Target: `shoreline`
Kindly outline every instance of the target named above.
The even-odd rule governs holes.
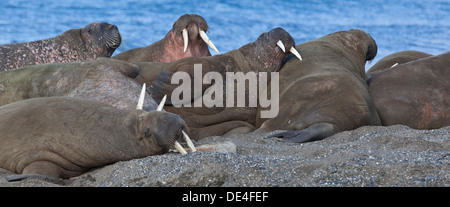
[[[432,130],[416,130],[402,125],[386,126],[365,126],[354,130],[341,132],[321,141],[299,144],[286,143],[280,142],[275,138],[266,138],[271,134],[279,132],[275,131],[258,135],[240,135],[228,137],[213,136],[205,138],[195,143],[196,146],[206,144],[213,144],[229,141],[234,143],[237,148],[237,153],[205,152],[196,152],[183,155],[173,152],[157,156],[153,156],[119,162],[97,168],[79,176],[64,180],[60,179],[56,181],[33,178],[15,182],[7,182],[4,177],[13,173],[0,168],[0,187],[47,187],[54,186],[83,187],[103,186],[120,187],[138,187],[142,186],[151,187],[189,186],[212,187],[326,187],[330,186],[345,187],[351,186],[378,187],[394,186],[399,187],[428,187],[433,186],[450,187],[450,155],[450,126]]]

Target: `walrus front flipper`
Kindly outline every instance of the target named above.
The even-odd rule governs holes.
[[[171,104],[170,100],[171,96],[170,95],[172,91],[169,88],[170,81],[170,77],[172,73],[168,71],[161,71],[157,76],[156,80],[153,81],[151,86],[147,89],[153,98],[156,102],[160,102],[165,95],[169,95],[167,96],[166,105]]]
[[[39,178],[44,177],[43,175],[33,174],[18,174],[20,175],[15,175],[5,176],[5,178],[8,182],[12,182],[19,181],[29,178]]]
[[[180,100],[176,101],[176,104],[181,106],[182,105],[191,103],[195,100],[202,97],[194,97],[192,91],[193,93],[193,87],[190,82],[188,83],[184,83],[182,78],[182,83],[178,84],[171,84],[171,79],[174,73],[167,71],[161,71],[157,76],[157,80],[153,81],[151,86],[148,90],[151,95],[156,102],[160,102],[165,95],[167,95],[166,104],[164,105],[174,105],[171,99],[172,93],[176,90],[180,93],[180,89],[189,91],[192,94],[184,94],[184,92],[181,92],[181,95],[190,95],[190,98],[184,98],[180,97]]]
[[[274,137],[283,138],[282,142],[288,142],[301,143],[321,140],[330,136],[334,134],[335,132],[334,128],[335,129],[334,125],[327,123],[320,123],[309,126],[308,128],[302,130],[290,131],[280,133],[272,135],[272,137]]]
[[[5,176],[5,179],[9,182],[14,182],[23,180],[31,178],[41,179],[42,180],[49,181],[55,183],[61,183],[61,179],[53,177],[37,174],[17,174],[19,175],[15,175]]]

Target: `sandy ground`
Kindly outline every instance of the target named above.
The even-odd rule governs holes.
[[[310,143],[296,144],[279,142],[277,138],[266,138],[274,132],[258,135],[244,135],[229,137],[209,137],[195,143],[197,145],[219,143],[226,141],[230,141],[236,145],[237,153],[207,152],[196,152],[183,155],[173,152],[158,156],[153,156],[119,162],[92,170],[80,176],[65,180],[59,179],[52,180],[39,178],[32,178],[15,182],[7,182],[4,177],[13,173],[0,168],[0,186],[445,186],[450,187],[450,127],[433,130],[416,130],[400,125],[388,127],[374,126],[361,127],[355,130],[342,132],[324,140]]]

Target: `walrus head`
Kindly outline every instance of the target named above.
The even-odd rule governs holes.
[[[115,49],[119,47],[121,43],[121,36],[119,31],[116,25],[112,25],[107,23],[92,23],[81,29],[81,35],[86,44],[86,48],[90,49],[94,51],[103,54],[100,56],[107,56],[107,57],[111,56]]]
[[[151,111],[149,112],[145,112],[140,115],[140,123],[138,127],[138,136],[147,139],[154,138],[159,146],[160,146],[166,151],[174,146],[175,142],[183,137],[182,131],[186,124],[180,116],[172,113],[160,111]]]
[[[203,17],[196,14],[185,14],[178,18],[175,22],[171,31],[169,31],[168,36],[173,35],[177,45],[183,45],[183,52],[189,52],[195,57],[199,57],[205,56],[210,56],[209,52],[208,47],[209,46],[218,53],[220,53],[205,33],[208,31],[208,25]]]
[[[253,70],[261,72],[275,72],[279,71],[281,67],[284,63],[289,54],[292,53],[298,58],[302,60],[301,56],[295,48],[295,41],[288,32],[283,29],[278,27],[267,32],[262,33],[255,42],[250,43],[244,46],[239,49],[244,55],[251,59],[251,63],[253,66]]]

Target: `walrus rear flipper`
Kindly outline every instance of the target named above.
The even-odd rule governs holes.
[[[330,136],[334,134],[335,132],[335,127],[333,124],[325,123],[317,123],[319,124],[314,124],[305,129],[300,130],[290,131],[280,133],[272,135],[272,137],[274,137],[283,138],[282,142],[288,142],[301,143],[321,140]]]

